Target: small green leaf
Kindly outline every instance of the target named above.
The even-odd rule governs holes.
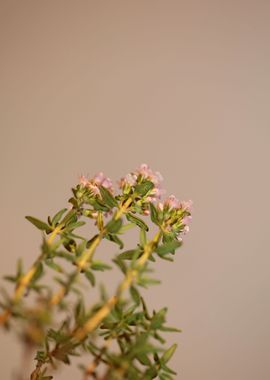
[[[45,264],[50,268],[60,273],[63,273],[63,268],[52,260],[53,259],[47,259],[46,261],[45,259]]]
[[[152,318],[151,321],[151,328],[154,329],[160,329],[160,328],[163,324],[165,321],[165,317],[167,312],[167,308],[162,308],[162,309],[155,313]]]
[[[145,317],[147,320],[151,320],[150,314],[149,313],[145,302],[143,298],[144,297],[139,297],[141,298],[141,302],[142,304]]]
[[[140,232],[140,244],[143,248],[145,246],[147,242],[146,231],[145,229],[141,229]]]
[[[116,235],[112,234],[107,234],[106,233],[105,238],[119,245],[119,246],[121,250],[124,246],[124,244],[122,240]]]
[[[150,213],[151,219],[154,224],[159,224],[158,215],[157,209],[156,208],[153,204],[153,203],[150,202]]]
[[[71,210],[66,214],[64,218],[61,222],[61,224],[66,225],[69,223],[77,220],[77,210],[71,209],[73,210]]]
[[[138,284],[144,287],[146,287],[150,285],[158,285],[162,282],[160,280],[152,278],[146,277],[140,277],[138,281]]]
[[[63,245],[67,250],[68,251],[74,253],[76,250],[76,244],[77,244],[75,240],[73,239],[67,239],[63,241]]]
[[[181,331],[183,330],[172,327],[167,326],[163,326],[159,329],[162,331],[167,332],[180,332],[178,333],[183,332]]]
[[[76,221],[72,223],[70,223],[65,227],[64,231],[67,232],[73,231],[73,230],[78,228],[86,224],[86,222],[82,221]]]
[[[97,198],[92,198],[91,200],[90,198],[88,203],[92,205],[96,211],[105,211],[105,212],[110,210],[110,208],[105,205]]]
[[[122,225],[122,219],[118,219],[116,220],[112,219],[105,227],[105,228],[109,233],[113,233],[113,234],[118,232],[120,229]]]
[[[118,234],[122,234],[126,232],[128,230],[135,227],[136,225],[133,223],[128,223],[124,225],[122,225],[122,226],[118,232]]]
[[[136,356],[137,360],[142,364],[146,366],[151,366],[151,362],[147,355],[145,354],[138,353]]]
[[[139,305],[141,301],[139,292],[138,291],[136,288],[137,287],[131,286],[130,289],[130,293],[132,298],[137,305]]]
[[[111,269],[113,268],[109,265],[100,261],[94,260],[96,261],[92,261],[91,265],[91,269],[93,270],[102,271]]]
[[[127,213],[126,216],[127,220],[135,224],[146,231],[150,230],[149,229],[146,223],[141,219],[133,214],[129,213]]]
[[[127,266],[126,266],[125,262],[117,258],[114,258],[113,261],[119,268],[122,272],[124,274],[126,274],[127,270]]]
[[[32,284],[33,284],[39,280],[43,274],[44,270],[43,269],[43,265],[41,262],[37,264],[36,270],[32,278],[31,283]]]
[[[173,240],[169,242],[159,246],[155,249],[155,252],[161,255],[163,255],[169,253],[174,253],[175,249],[176,249],[182,245],[182,242],[175,240]]]
[[[154,188],[154,184],[150,181],[147,181],[147,180],[142,183],[135,186],[135,192],[142,196],[142,197],[146,195],[148,192]]]
[[[122,260],[131,260],[135,257],[138,258],[139,254],[141,251],[137,249],[133,249],[135,250],[128,250],[118,255],[117,257]]]
[[[54,216],[52,220],[52,225],[55,226],[61,219],[64,214],[67,210],[67,208],[65,208],[57,212]]]
[[[163,363],[167,363],[170,360],[174,353],[177,348],[177,344],[173,344],[169,349],[165,351],[161,358],[161,360]]]
[[[25,216],[26,219],[40,230],[46,231],[47,233],[51,231],[51,227],[46,223],[34,217],[30,216]]]
[[[17,278],[20,278],[23,273],[23,265],[22,258],[19,258],[17,262],[17,272],[16,274]]]
[[[17,276],[8,275],[4,275],[6,276],[3,276],[3,279],[7,281],[15,283],[16,281],[17,283]]]
[[[90,271],[85,271],[85,273],[84,273],[86,277],[93,287],[95,286],[95,278],[94,274]]]
[[[103,200],[105,204],[111,208],[116,207],[117,207],[118,204],[116,200],[108,189],[104,188],[106,187],[101,186],[100,189],[101,195]]]

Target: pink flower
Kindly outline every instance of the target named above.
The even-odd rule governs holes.
[[[187,200],[189,201],[181,201],[180,206],[183,210],[190,212],[193,204],[193,201],[191,200]]]
[[[164,206],[166,206],[170,209],[176,209],[180,208],[180,202],[174,195],[170,195],[164,202]]]
[[[99,172],[94,176],[93,181],[98,187],[102,186],[106,188],[107,189],[112,191],[112,181],[107,177],[102,173],[104,172]]]
[[[81,175],[79,179],[80,183],[83,187],[87,187],[93,194],[95,196],[99,195],[100,197],[100,192],[99,188],[102,186],[106,188],[111,192],[113,192],[112,183],[112,181],[101,172],[99,172],[91,179],[87,179],[85,176]]]
[[[89,182],[87,186],[90,190],[95,196],[98,195],[100,195],[100,191],[97,185],[93,183]]]
[[[136,185],[137,180],[137,176],[135,174],[131,173],[130,173],[125,176],[126,177],[121,178],[119,182],[119,186],[120,188],[124,188],[125,186],[129,186],[131,187]]]
[[[143,211],[143,214],[147,216],[150,215],[150,210],[147,209]]]
[[[191,215],[187,215],[182,219],[182,223],[186,225],[187,224],[192,220],[192,216]]]
[[[182,232],[183,234],[187,234],[189,232],[190,228],[188,225],[186,225],[183,230]]]
[[[164,206],[163,202],[158,202],[157,207],[157,208],[159,211],[163,211],[164,207]]]
[[[141,164],[139,168],[136,169],[135,173],[138,177],[140,175],[145,179],[150,180],[154,185],[158,187],[163,179],[162,175],[158,172],[153,172],[147,164]]]
[[[85,187],[85,185],[86,187],[88,183],[88,179],[83,175],[82,174],[79,178],[80,184]]]
[[[129,192],[132,187],[136,186],[137,183],[141,183],[146,180],[150,181],[154,184],[154,188],[150,191],[146,199],[146,201],[150,202],[154,202],[158,200],[165,191],[160,188],[160,183],[163,179],[160,173],[152,171],[147,164],[141,164],[135,171],[128,174],[124,177],[120,179],[119,183],[119,187],[123,190]]]

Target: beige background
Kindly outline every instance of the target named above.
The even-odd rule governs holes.
[[[269,228],[269,124],[270,4],[268,0],[240,1],[162,1],[158,0],[130,1],[72,1],[66,0],[2,1],[0,8],[1,74],[1,188],[0,192],[1,222],[1,275],[13,272],[17,256],[23,256],[29,266],[38,251],[41,236],[23,218],[28,214],[43,218],[64,206],[70,194],[69,190],[81,173],[93,174],[100,169],[115,180],[144,161],[165,176],[164,186],[182,199],[194,199],[194,218],[190,234],[174,265],[168,264],[158,266],[163,285],[150,291],[148,298],[153,307],[169,306],[169,323],[182,327],[183,333],[169,339],[180,344],[172,364],[178,372],[177,380],[266,380],[270,379]],[[1,379],[11,379],[12,370],[19,365],[20,350],[14,338],[1,332]],[[77,369],[68,369],[56,379],[79,379]]]

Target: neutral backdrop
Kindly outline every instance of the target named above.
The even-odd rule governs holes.
[[[28,214],[43,218],[66,206],[70,191],[81,173],[92,175],[101,170],[113,179],[117,179],[143,162],[162,173],[167,194],[173,193],[181,199],[194,199],[194,210],[191,231],[173,264],[158,265],[158,271],[163,285],[150,290],[148,300],[153,308],[169,306],[168,322],[181,328],[183,332],[170,338],[169,342],[178,341],[179,348],[172,362],[179,380],[270,380],[270,303],[269,165],[270,25],[270,2],[266,0],[200,1],[190,0],[82,1],[56,0],[24,1],[2,0],[0,5],[1,81],[0,107],[1,135],[0,146],[1,168],[0,205],[1,215],[1,275],[13,272],[16,260],[20,255],[29,266],[39,250],[40,235],[23,217]],[[1,355],[0,378],[9,380],[18,368],[21,354],[16,338],[1,331],[0,336]],[[67,369],[55,379],[81,379],[76,367]]]

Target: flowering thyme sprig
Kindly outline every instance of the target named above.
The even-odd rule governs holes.
[[[119,186],[125,196],[132,196],[134,201],[133,207],[136,212],[141,213],[147,215],[149,214],[149,203],[155,202],[160,198],[164,191],[161,187],[161,183],[163,178],[159,172],[154,172],[150,169],[148,165],[143,164],[138,168],[119,180]]]
[[[189,225],[188,225],[192,218],[191,213],[192,201],[179,201],[174,195],[170,195],[165,201],[157,203],[157,222],[161,223],[164,234],[167,238],[182,240],[182,235],[189,232]]]
[[[37,349],[36,366],[31,375],[31,380],[51,380],[50,367],[57,368],[58,362],[69,363],[72,355],[87,352],[93,356],[94,364],[84,371],[85,379],[110,380],[128,379],[133,380],[172,379],[175,372],[168,367],[167,363],[175,351],[176,345],[164,350],[165,341],[161,334],[165,331],[178,331],[165,325],[166,308],[150,314],[138,288],[157,283],[156,279],[149,278],[149,264],[159,258],[171,261],[176,250],[182,243],[182,236],[190,230],[188,224],[191,218],[191,201],[181,203],[173,195],[162,201],[161,176],[159,172],[152,171],[145,163],[119,181],[120,193],[114,193],[112,181],[101,172],[91,178],[81,177],[69,201],[73,205],[70,210],[62,209],[45,222],[33,217],[26,218],[43,233],[43,241],[40,254],[28,271],[24,271],[20,262],[15,276],[6,276],[7,280],[12,281],[15,285],[14,294],[6,297],[0,305],[4,311],[0,315],[0,325],[11,328],[15,323],[24,344]],[[98,271],[103,271],[111,268],[108,263],[95,259],[96,252],[103,239],[107,239],[118,246],[121,251],[111,260],[121,271],[123,277],[115,291],[110,297],[102,292],[100,301],[88,308],[80,289],[83,278],[91,286],[95,286]],[[140,232],[139,242],[135,248],[123,251],[124,243],[122,237],[126,230],[133,226],[138,227]],[[93,237],[77,235],[77,230],[90,219],[94,219],[97,232]],[[142,217],[149,214],[157,229],[156,235],[150,240],[146,234],[149,229],[148,222]],[[47,269],[57,273],[55,280],[61,286],[55,291],[46,277]],[[120,350],[112,349],[105,341],[116,342]],[[98,364],[102,362],[105,369],[104,374]],[[36,294],[37,298],[23,296]],[[71,264],[72,271],[65,269]],[[63,260],[67,262],[66,266],[61,265]],[[156,341],[162,345],[157,346]]]

